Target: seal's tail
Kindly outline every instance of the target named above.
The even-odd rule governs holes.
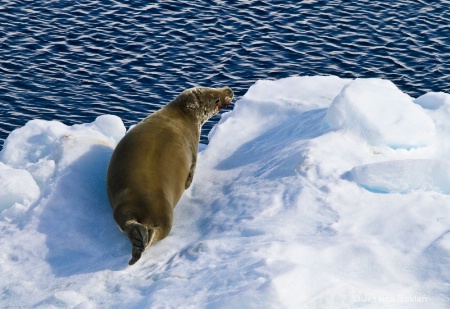
[[[133,221],[128,223],[126,228],[126,232],[132,244],[132,257],[128,264],[131,265],[135,264],[140,258],[143,252],[147,246],[149,242],[149,240],[153,238],[153,231],[151,230],[149,231],[146,226],[137,222]]]

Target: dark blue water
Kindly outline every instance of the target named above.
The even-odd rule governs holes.
[[[63,0],[0,1],[0,133],[1,145],[10,131],[35,118],[62,121],[68,125],[93,121],[99,115],[108,113],[120,116],[127,126],[136,122],[173,99],[177,94],[187,88],[198,85],[213,87],[231,86],[238,100],[257,79],[276,79],[294,75],[335,75],[348,78],[363,77],[377,77],[389,79],[414,98],[429,91],[448,91],[450,71],[450,1],[376,1],[370,0],[348,1],[205,1],[159,1],[153,5],[151,1]],[[207,133],[220,116],[216,116],[203,128],[202,141],[207,142]]]

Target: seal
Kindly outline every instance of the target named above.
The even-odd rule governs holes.
[[[196,87],[185,91],[165,106],[144,119],[131,129],[120,141],[113,152],[108,166],[106,183],[108,196],[113,212],[113,216],[120,230],[127,235],[132,245],[132,256],[128,265],[134,265],[140,258],[145,249],[168,235],[172,227],[173,219],[173,210],[185,190],[191,185],[195,171],[201,127],[208,119],[230,104],[233,98],[233,92],[229,87],[219,88]]]

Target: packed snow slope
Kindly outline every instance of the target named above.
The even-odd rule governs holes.
[[[257,81],[231,111],[225,114],[211,132],[209,145],[202,147],[193,184],[175,208],[174,227],[168,237],[147,250],[136,265],[128,267],[131,249],[128,239],[116,227],[105,192],[105,171],[113,149],[126,130],[120,118],[108,115],[100,116],[93,123],[69,126],[53,121],[33,120],[9,135],[0,154],[0,307],[75,308],[450,308],[450,94],[428,93],[414,100],[389,81],[376,79],[347,80],[332,76],[290,77],[275,81]]]

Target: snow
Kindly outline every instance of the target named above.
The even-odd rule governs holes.
[[[410,159],[408,160],[399,160],[375,163],[356,166],[350,171],[350,179],[369,190],[382,193],[391,193],[395,192],[402,193],[406,193],[418,190],[439,192],[445,194],[450,194],[450,162],[446,161],[419,159]]]
[[[448,308],[450,287],[450,124],[450,94],[428,93],[416,99],[410,98],[389,81],[377,79],[342,79],[331,75],[257,81],[211,131],[209,145],[201,145],[194,181],[175,209],[174,227],[168,237],[147,250],[136,266],[127,266],[131,250],[128,239],[116,227],[105,192],[105,174],[109,157],[126,130],[120,118],[109,115],[100,116],[92,123],[70,126],[54,121],[33,120],[9,135],[0,154],[0,274],[0,307],[75,308],[376,308]]]
[[[428,116],[420,105],[414,104],[413,99],[401,91],[391,81],[376,79],[358,79],[347,84],[341,92],[333,101],[327,113],[326,122],[333,129],[347,129],[367,140],[370,144],[387,145],[393,147],[415,147],[427,145],[432,142],[432,138],[435,134],[435,125],[432,119]]]

